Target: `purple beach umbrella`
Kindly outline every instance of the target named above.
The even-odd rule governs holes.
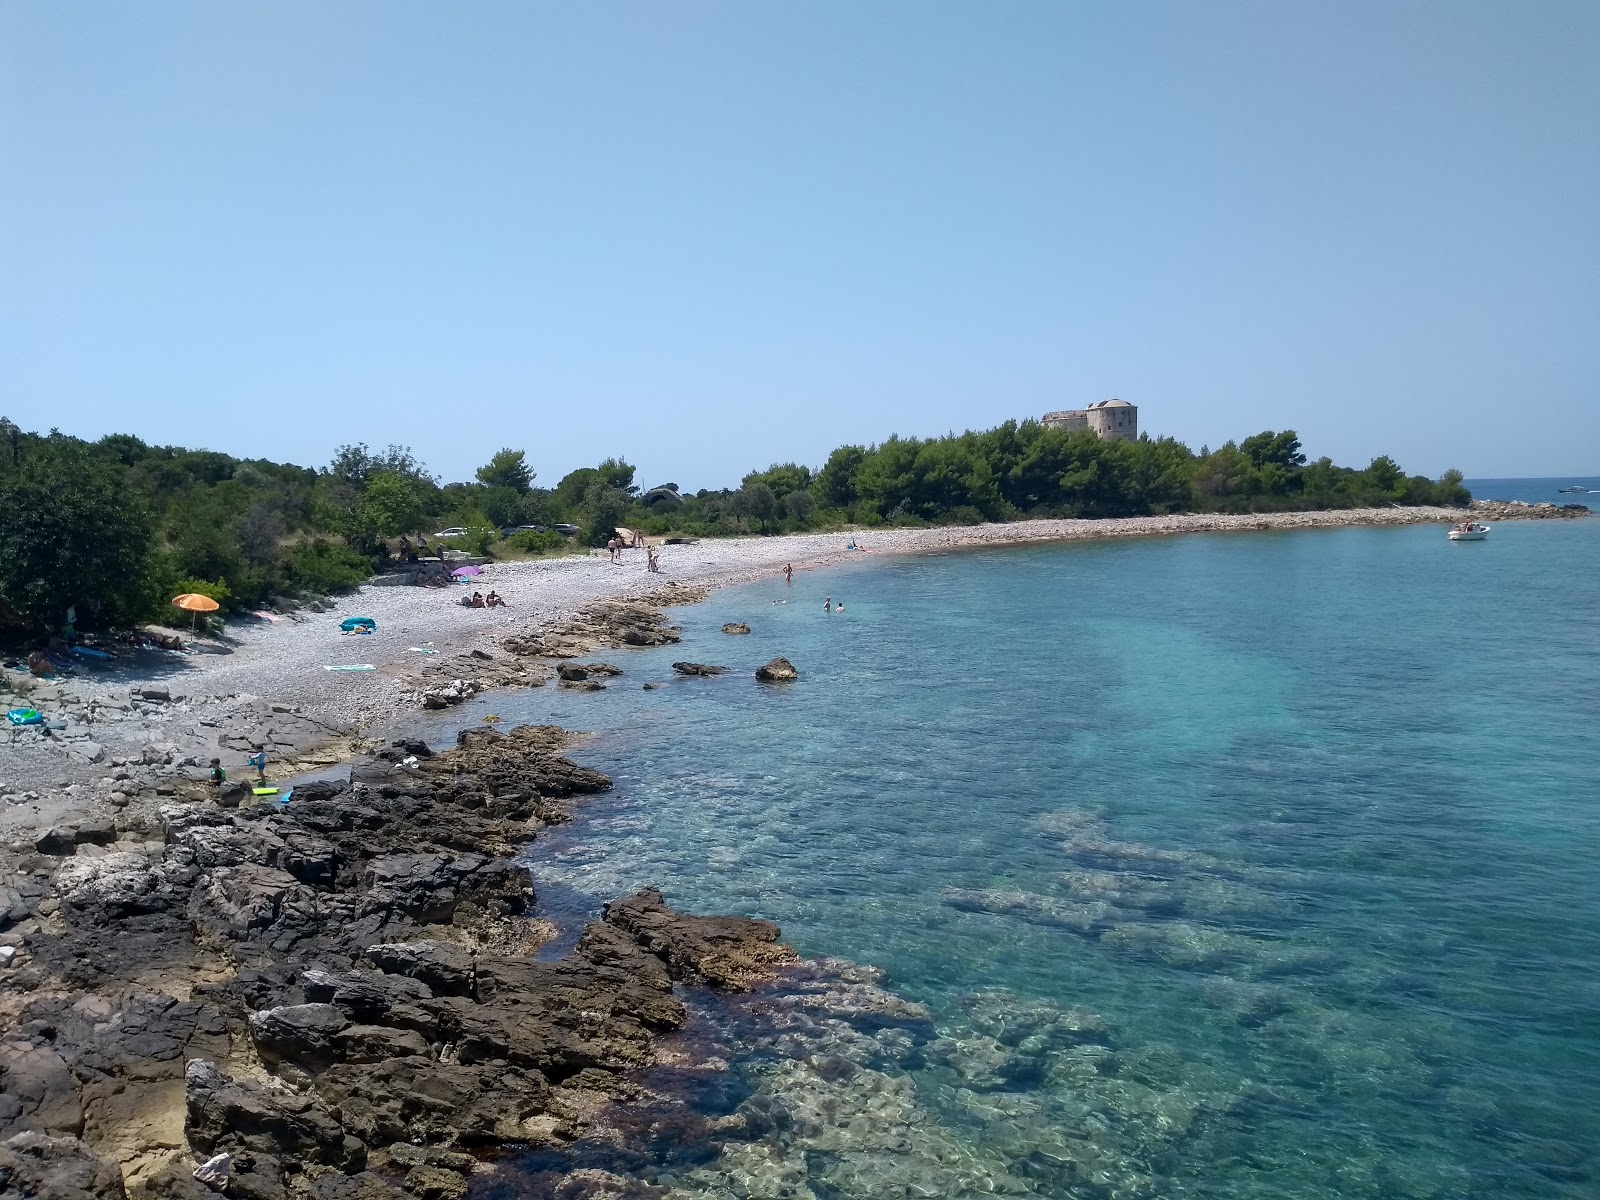
[[[470,565],[457,568],[451,572],[453,577],[472,577],[480,575],[482,571],[480,567],[473,565]]]

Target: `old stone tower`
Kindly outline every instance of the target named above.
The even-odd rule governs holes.
[[[1137,407],[1118,398],[1095,403],[1086,409],[1053,411],[1043,415],[1042,422],[1047,427],[1064,429],[1070,432],[1088,429],[1105,439],[1137,440]]]

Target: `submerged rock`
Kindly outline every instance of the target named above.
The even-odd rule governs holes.
[[[680,674],[690,676],[714,677],[726,673],[727,668],[719,666],[689,662],[674,662],[671,667]]]
[[[748,623],[736,622],[725,623],[722,627],[722,633],[729,635],[747,635],[751,632]]]

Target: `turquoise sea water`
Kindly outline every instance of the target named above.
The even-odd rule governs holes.
[[[942,1040],[900,1061],[925,1122],[971,1163],[998,1163],[1041,1195],[1267,1197],[1595,1197],[1600,1184],[1600,521],[1500,524],[1486,543],[1450,544],[1439,527],[1206,535],[876,559],[723,592],[674,614],[686,633],[682,646],[609,655],[628,673],[603,694],[539,691],[480,702],[458,715],[555,722],[596,734],[575,755],[618,780],[614,793],[585,802],[574,824],[539,842],[534,865],[543,912],[572,926],[606,900],[654,883],[682,908],[770,917],[800,950],[886,967],[891,991],[929,1006]],[[805,1157],[792,1195],[939,1194],[841,1181],[839,1136]],[[644,691],[676,658],[727,664],[733,674]],[[781,653],[803,673],[787,688],[757,685],[750,670]],[[1061,1144],[1101,1156],[1094,1177],[1062,1167]],[[738,1194],[689,1175],[668,1179],[687,1193]],[[1085,1026],[1095,1037],[1004,1033]],[[722,635],[727,620],[749,621],[750,637]],[[825,595],[846,600],[844,615],[821,613]]]

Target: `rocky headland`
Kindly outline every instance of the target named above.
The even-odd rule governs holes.
[[[473,728],[439,754],[420,742],[393,743],[355,761],[348,780],[302,783],[290,799],[223,807],[217,798],[139,793],[111,822],[89,822],[4,849],[5,910],[0,985],[0,1192],[57,1199],[136,1197],[457,1197],[502,1148],[560,1147],[590,1134],[618,1104],[639,1098],[631,1073],[652,1063],[660,1037],[686,1020],[674,984],[738,991],[767,978],[794,957],[766,921],[685,916],[651,890],[611,903],[563,958],[542,962],[534,952],[554,931],[536,919],[529,872],[512,858],[549,823],[566,821],[573,798],[609,788],[610,780],[563,757],[560,730],[524,727],[505,734]]]

